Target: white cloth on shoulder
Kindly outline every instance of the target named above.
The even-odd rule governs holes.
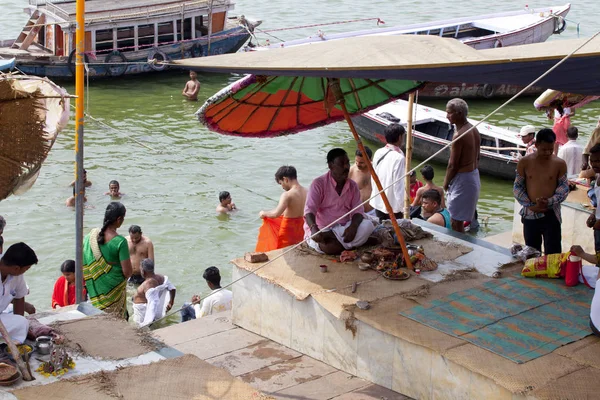
[[[24,316],[12,314],[4,313],[0,313],[0,318],[12,340],[19,343],[19,344],[24,343],[27,336],[29,326],[29,322]]]
[[[339,224],[334,225],[333,227],[322,231],[332,231],[338,240],[343,246],[347,250],[361,246],[366,242],[375,228],[373,223],[369,218],[364,218],[358,227],[356,235],[353,241],[349,242],[345,242],[343,236],[345,230],[353,222],[350,221],[343,225]],[[320,248],[317,242],[316,242],[311,238],[306,241],[308,245],[319,253],[323,253]]]
[[[138,304],[134,303],[133,308],[134,315],[133,318],[136,323],[142,327],[148,325],[158,319],[162,318],[166,313],[167,297],[170,301],[170,291],[176,288],[169,280],[165,275],[163,284],[149,289],[145,292],[147,303]]]

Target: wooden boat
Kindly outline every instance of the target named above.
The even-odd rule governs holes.
[[[517,137],[517,133],[485,123],[478,126],[481,137],[481,157],[479,167],[481,173],[504,179],[514,179],[517,161],[514,153],[518,152],[517,148],[525,150],[521,139]],[[451,141],[454,133],[454,128],[448,122],[445,111],[421,105],[414,105],[413,156],[418,159],[425,159],[441,149]],[[396,122],[406,126],[406,121],[408,110],[408,102],[404,100],[397,100],[352,118],[358,133],[363,137],[374,142],[385,143],[384,130],[389,124]],[[449,147],[433,159],[437,162],[447,164],[450,153]],[[472,124],[478,123],[476,121],[469,119]]]
[[[235,52],[240,49],[250,36],[253,25],[242,18],[228,17],[228,12],[234,9],[235,4],[230,0],[190,0],[186,1],[166,0],[86,0],[85,56],[91,78],[113,77],[165,70],[169,68],[164,64],[156,63],[151,60],[163,61]],[[16,40],[0,41],[0,58],[16,58],[16,66],[26,74],[45,76],[57,79],[74,79],[75,50],[76,6],[75,0],[30,0],[26,11],[31,17]]]
[[[321,32],[317,35],[302,39],[284,42],[262,47],[254,47],[249,50],[270,49],[309,44],[360,36],[378,36],[407,34],[422,35],[437,35],[449,38],[454,38],[476,49],[484,49],[544,42],[553,34],[560,34],[566,27],[565,17],[570,11],[571,3],[560,6],[537,8],[526,7],[521,10],[483,15],[386,28],[381,28],[334,34],[325,34]],[[511,97],[523,88],[515,85],[483,85],[460,83],[428,83],[419,92],[420,98],[448,98],[459,97],[467,99],[472,98],[484,98]],[[532,87],[524,94],[531,95],[540,95],[546,88]]]

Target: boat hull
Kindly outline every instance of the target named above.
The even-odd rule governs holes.
[[[161,65],[151,65],[148,61],[149,57],[158,51],[166,55],[168,60],[174,60],[208,56],[208,45],[206,36],[198,39],[135,51],[118,53],[123,56],[124,60],[119,56],[111,56],[112,63],[105,62],[110,55],[104,54],[96,56],[88,54],[89,77],[94,79],[101,78],[113,78],[123,76],[165,71],[172,67]],[[16,66],[26,74],[42,76],[57,80],[72,80],[74,76],[74,60],[67,57],[47,56],[49,57],[34,57],[21,58],[17,57]],[[211,39],[210,55],[217,55],[237,52],[250,37],[245,28],[241,27],[236,27],[219,33]]]
[[[485,151],[481,151],[481,156],[479,166],[480,173],[496,177],[497,178],[514,180],[515,179],[517,160],[509,160],[505,157],[499,156],[494,153]],[[413,149],[412,153],[414,158],[422,160],[426,159],[447,145],[448,141],[413,130]],[[387,125],[378,121],[366,114],[351,117],[360,136],[376,143],[385,143],[384,130]],[[447,164],[450,156],[450,149],[447,148],[432,159],[434,161],[441,164]]]

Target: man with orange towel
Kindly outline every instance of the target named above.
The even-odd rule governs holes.
[[[281,195],[278,206],[274,209],[269,211],[260,211],[259,216],[264,220],[259,232],[257,245],[255,251],[260,252],[264,252],[289,246],[296,244],[302,241],[304,237],[304,232],[303,228],[304,220],[304,210],[307,194],[307,190],[298,182],[296,169],[292,166],[281,166],[275,174],[275,180],[284,189],[284,193]]]

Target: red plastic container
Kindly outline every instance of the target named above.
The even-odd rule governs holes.
[[[566,266],[565,277],[565,282],[566,286],[575,286],[579,284],[579,275],[581,268],[582,262],[580,257],[572,255],[570,255],[567,262]]]

